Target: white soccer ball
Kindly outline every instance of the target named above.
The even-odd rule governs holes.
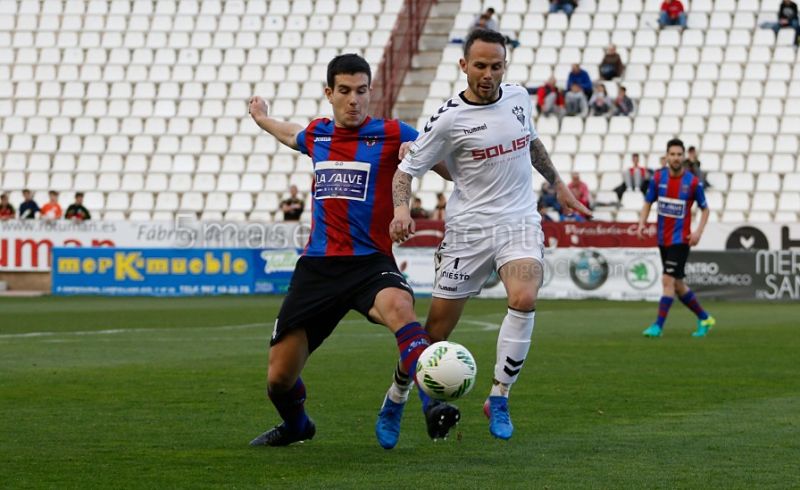
[[[433,344],[426,348],[418,359],[416,370],[416,377],[419,387],[432,398],[439,400],[448,401],[457,399],[468,393],[474,387],[477,370],[476,363],[472,355],[464,346],[457,343],[446,341],[442,341]]]

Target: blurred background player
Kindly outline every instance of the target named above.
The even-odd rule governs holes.
[[[691,246],[696,246],[701,237],[709,216],[709,212],[702,184],[697,176],[686,170],[683,165],[684,145],[680,139],[672,139],[667,144],[667,166],[657,171],[650,183],[643,208],[641,212],[637,233],[640,239],[644,239],[644,231],[652,204],[657,201],[657,239],[663,267],[662,283],[663,287],[656,321],[642,332],[645,337],[660,337],[676,292],[682,303],[697,315],[697,329],[692,335],[696,337],[704,337],[716,321],[700,305],[695,295],[684,281],[685,274],[684,270]],[[700,222],[695,231],[691,232],[691,208],[695,201],[701,209]]]
[[[457,96],[447,101],[427,123],[420,138],[409,146],[393,180],[394,216],[391,226],[392,240],[403,241],[414,233],[414,224],[409,211],[412,177],[420,177],[444,159],[456,187],[448,202],[444,238],[435,255],[436,268],[432,300],[425,327],[436,341],[447,339],[455,327],[469,298],[478,294],[487,278],[496,270],[508,293],[508,309],[499,331],[493,385],[484,409],[490,419],[489,432],[497,438],[509,439],[514,431],[508,411],[508,391],[518,376],[531,344],[537,295],[543,276],[543,235],[532,178],[531,165],[555,188],[562,206],[592,215],[569,191],[554,167],[533,125],[534,110],[527,89],[516,85],[501,85],[506,66],[505,38],[497,32],[476,29],[467,38],[460,67],[467,76],[467,88]],[[420,391],[430,437],[444,437],[461,416],[455,406],[429,399]],[[398,382],[407,372],[397,375],[387,398],[397,403],[406,403],[397,393],[408,393],[410,381]],[[395,424],[399,433],[400,420],[392,421],[382,415],[377,426]]]
[[[254,439],[250,445],[282,446],[313,438],[317,429],[304,410],[306,389],[300,375],[309,356],[333,330],[348,311],[357,310],[372,322],[386,325],[395,334],[404,369],[413,370],[418,357],[429,343],[429,337],[414,316],[412,291],[394,262],[388,228],[392,218],[391,181],[398,164],[398,150],[401,143],[416,139],[417,131],[398,120],[371,119],[368,114],[371,86],[371,71],[368,63],[357,54],[345,54],[332,59],[328,66],[325,94],[333,109],[334,119],[316,118],[305,128],[295,123],[279,121],[268,116],[268,107],[260,97],[252,97],[248,111],[257,124],[285,145],[311,157],[315,173],[311,236],[296,266],[287,295],[283,302],[272,334],[268,372],[268,395],[283,421]]]

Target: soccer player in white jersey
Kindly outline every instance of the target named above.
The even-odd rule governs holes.
[[[467,300],[478,294],[487,278],[496,270],[507,291],[508,309],[499,331],[493,385],[484,409],[490,420],[489,428],[492,436],[508,440],[514,432],[508,409],[509,389],[516,380],[528,354],[533,330],[537,294],[543,278],[543,235],[534,187],[531,165],[556,189],[561,206],[591,216],[591,212],[572,195],[554,167],[532,124],[533,108],[531,98],[524,87],[502,83],[506,65],[506,48],[503,36],[493,31],[475,30],[466,39],[460,67],[467,76],[467,88],[442,106],[430,119],[416,141],[410,145],[393,179],[394,218],[389,229],[394,241],[406,240],[415,230],[409,211],[412,177],[420,177],[439,162],[444,161],[456,187],[447,203],[444,238],[435,256],[436,273],[432,300],[426,326],[433,341],[445,340],[456,326]],[[376,435],[384,448],[397,442],[402,412],[411,383],[398,368],[376,423]],[[426,399],[421,393],[430,437],[444,437],[460,416],[454,406]]]

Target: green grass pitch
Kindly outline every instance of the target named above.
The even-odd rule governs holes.
[[[465,344],[476,356],[479,380],[474,390],[459,402],[463,420],[447,441],[428,440],[416,395],[407,407],[399,446],[390,452],[378,447],[374,434],[375,417],[391,377],[397,353],[394,340],[387,330],[351,314],[311,359],[303,376],[308,388],[307,410],[319,429],[313,441],[284,448],[250,448],[247,441],[278,421],[264,394],[268,339],[281,297],[161,299],[60,298],[0,299],[0,488],[743,488],[798,488],[800,482],[800,304],[705,302],[719,322],[707,339],[691,339],[695,319],[677,302],[661,339],[645,339],[639,334],[655,317],[655,303],[540,301],[533,349],[511,396],[511,413],[517,431],[508,443],[492,439],[481,408],[491,382],[497,328],[504,314],[504,301],[472,300],[452,340]],[[417,302],[418,315],[425,316],[428,300]]]

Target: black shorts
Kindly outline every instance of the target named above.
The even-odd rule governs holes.
[[[668,246],[659,246],[664,275],[669,275],[677,279],[683,279],[685,276],[685,267],[688,257],[690,248],[688,244],[677,244]]]
[[[356,310],[373,322],[368,315],[378,293],[383,289],[393,287],[403,289],[413,295],[413,291],[391,257],[378,253],[365,256],[327,257],[301,257],[297,262],[286,297],[283,302],[276,321],[270,345],[278,343],[286,331],[296,328],[304,328],[307,334],[310,352],[314,351],[332,332],[344,316],[351,310]]]

